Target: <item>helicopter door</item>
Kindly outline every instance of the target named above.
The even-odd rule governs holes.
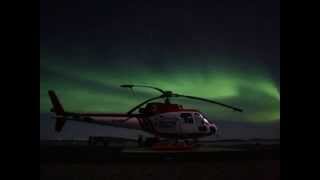
[[[192,113],[182,113],[180,114],[181,122],[181,132],[182,134],[191,133],[195,133],[195,121],[194,121]]]

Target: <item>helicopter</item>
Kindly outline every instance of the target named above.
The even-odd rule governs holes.
[[[55,127],[55,131],[60,132],[64,127],[66,120],[70,120],[96,124],[140,130],[153,135],[152,144],[159,142],[159,138],[178,140],[184,140],[193,139],[196,143],[199,138],[217,135],[218,129],[217,125],[211,121],[201,112],[195,109],[185,109],[182,105],[171,103],[171,98],[186,98],[211,103],[240,112],[242,112],[242,109],[215,101],[199,97],[178,94],[171,91],[167,91],[156,87],[144,85],[137,85],[127,84],[125,85],[121,85],[122,88],[130,88],[133,92],[133,88],[148,88],[160,92],[160,95],[155,97],[150,98],[137,105],[125,113],[96,113],[74,112],[65,111],[56,94],[53,90],[49,90],[48,93],[53,107],[50,112],[56,113],[54,117],[56,120]],[[159,99],[164,99],[164,102],[151,102]]]

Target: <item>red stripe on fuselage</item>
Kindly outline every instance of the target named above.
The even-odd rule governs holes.
[[[104,116],[109,117],[107,116],[114,117],[130,117],[126,114],[120,113],[92,113],[88,112],[80,113],[67,112],[67,113],[64,114],[67,115],[72,115],[87,116]],[[129,115],[132,117],[138,116],[138,114],[131,114],[133,115]]]

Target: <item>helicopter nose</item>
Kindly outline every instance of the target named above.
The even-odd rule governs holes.
[[[210,133],[211,135],[215,135],[217,131],[217,128],[214,126],[210,126]]]

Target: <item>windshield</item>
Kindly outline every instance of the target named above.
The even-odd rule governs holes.
[[[206,122],[210,124],[213,124],[213,122],[208,119],[205,115],[201,114],[199,114],[200,118],[204,120]]]
[[[214,123],[209,120],[207,119],[209,118],[207,118],[203,115],[199,113],[195,113],[195,116],[200,119],[204,121],[206,123],[210,124]]]

